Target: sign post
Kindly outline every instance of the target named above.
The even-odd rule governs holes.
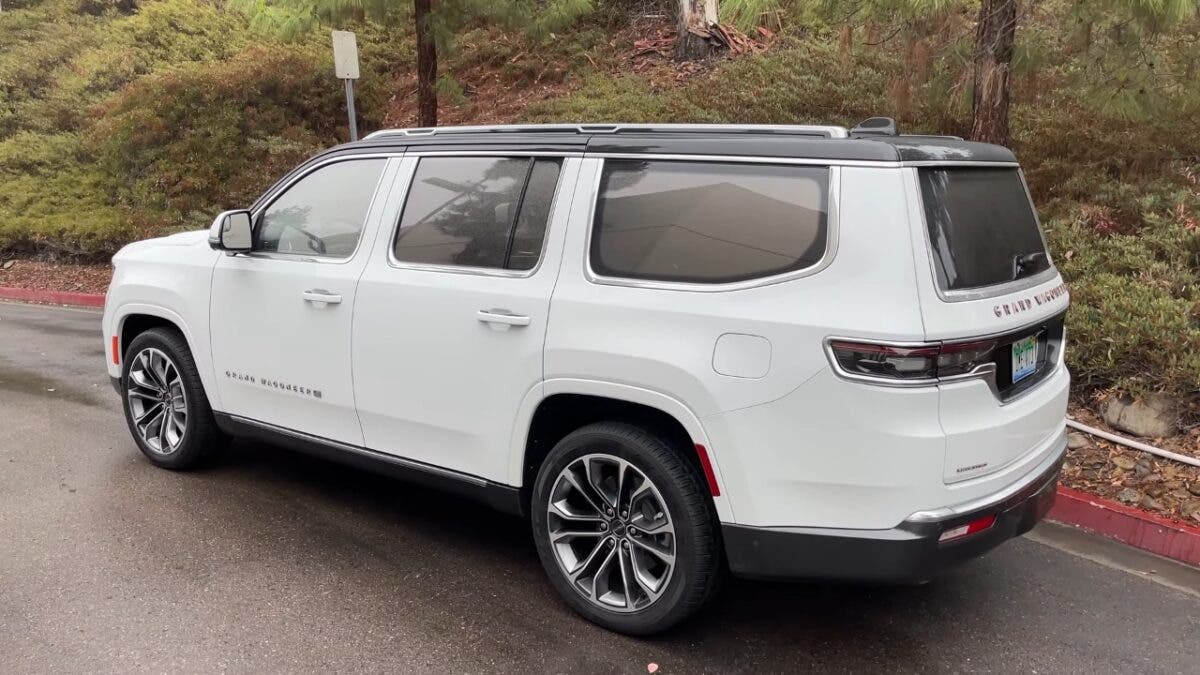
[[[332,37],[335,71],[336,76],[344,81],[351,141],[356,141],[358,137],[357,123],[354,102],[354,93],[353,82],[360,77],[356,37],[353,32],[333,30]]]

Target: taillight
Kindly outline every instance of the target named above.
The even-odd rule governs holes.
[[[829,344],[831,354],[842,371],[847,375],[898,382],[923,383],[938,379],[971,373],[984,364],[992,362],[996,341],[982,341],[963,343],[935,343],[924,345],[897,345],[839,340],[833,340]]]

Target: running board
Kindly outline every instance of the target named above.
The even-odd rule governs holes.
[[[424,485],[479,501],[499,511],[523,517],[527,514],[521,488],[496,483],[483,478],[392,455],[367,448],[319,437],[248,418],[214,411],[215,424],[225,433],[236,438],[259,441],[407,481]]]

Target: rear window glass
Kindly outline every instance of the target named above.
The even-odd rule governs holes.
[[[698,283],[728,283],[769,276],[809,267],[822,260],[827,244],[828,167],[736,163],[627,160],[605,160],[591,242],[591,265],[596,273],[607,276]]]
[[[929,238],[941,287],[948,290],[975,289],[1025,278],[1049,269],[1050,263],[1031,203],[1016,169],[971,168],[922,168],[919,173]]]
[[[424,157],[418,164],[403,211],[393,248],[395,258],[403,262],[527,271],[535,267],[540,255],[561,164],[560,159],[477,157]]]

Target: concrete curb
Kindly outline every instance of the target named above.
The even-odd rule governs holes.
[[[104,307],[105,295],[70,292],[4,287],[0,287],[0,299],[17,300],[17,301],[100,308]]]
[[[1051,520],[1076,527],[1104,537],[1116,540],[1149,552],[1195,566],[1200,566],[1200,528],[1171,520],[1148,512],[1063,486],[1058,486],[1056,502],[1047,516]]]

